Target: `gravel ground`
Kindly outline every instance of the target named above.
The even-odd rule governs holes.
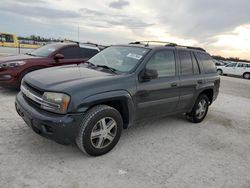
[[[67,188],[90,187],[169,187],[180,188],[185,187],[200,188],[211,187],[250,188],[250,80],[244,80],[236,78],[222,77],[221,91],[218,99],[211,107],[207,118],[201,124],[193,124],[188,122],[181,115],[142,122],[129,129],[124,131],[120,141],[113,151],[103,156],[94,158],[85,156],[74,146],[63,146],[41,137],[32,132],[15,112],[14,105],[15,92],[0,88],[0,173],[0,188],[25,187],[58,187]]]

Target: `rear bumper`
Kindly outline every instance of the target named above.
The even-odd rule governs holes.
[[[79,125],[80,125],[83,118],[84,113],[68,114],[62,115],[50,113],[34,107],[25,100],[21,92],[17,95],[15,104],[17,112],[23,119],[30,128],[35,132],[40,135],[44,137],[55,141],[62,144],[66,144],[75,143],[75,139],[77,135],[79,129]]]

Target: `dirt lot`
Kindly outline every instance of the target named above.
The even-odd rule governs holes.
[[[222,77],[221,91],[218,100],[211,106],[208,116],[202,124],[194,124],[187,122],[183,116],[169,117],[142,122],[123,132],[122,138],[115,149],[107,155],[95,158],[85,156],[75,146],[62,146],[41,137],[32,132],[15,112],[14,105],[15,92],[0,88],[0,184],[0,188],[23,187],[63,187],[67,188],[90,187],[174,187],[178,188],[187,187],[213,187],[250,188],[250,80],[244,80],[236,78]]]

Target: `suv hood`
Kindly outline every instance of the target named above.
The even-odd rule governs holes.
[[[37,57],[24,54],[20,55],[10,56],[5,57],[1,57],[0,60],[0,64],[2,63],[14,61],[28,60],[29,59],[40,58],[42,57]]]
[[[72,65],[67,66],[57,67],[52,68],[44,69],[33,72],[30,73],[25,76],[24,80],[32,85],[37,88],[46,91],[44,90],[51,91],[59,91],[66,92],[66,90],[70,90],[70,88],[79,86],[86,86],[94,83],[95,82],[113,77],[114,76],[116,75],[113,74],[100,71],[84,67],[85,66]]]

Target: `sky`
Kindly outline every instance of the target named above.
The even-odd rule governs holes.
[[[88,41],[107,45],[110,44],[119,44],[142,40],[156,40],[172,42],[182,45],[198,46],[206,49],[210,54],[228,57],[238,57],[250,60],[250,0],[144,0],[83,0],[1,0],[0,11],[0,31],[14,33],[20,36],[39,35],[44,37],[65,38],[73,40],[78,40],[78,30],[79,32],[79,39],[82,43]]]

